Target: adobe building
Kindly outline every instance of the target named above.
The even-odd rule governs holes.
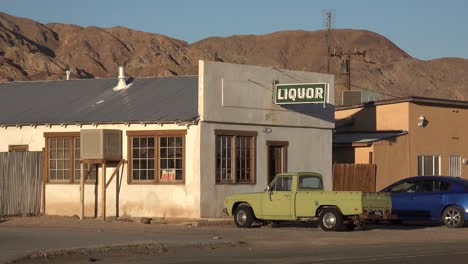
[[[411,97],[398,99],[385,100],[350,106],[336,108],[336,132],[334,136],[333,159],[335,163],[351,163],[376,164],[377,168],[376,179],[376,190],[378,191],[392,183],[404,178],[419,175],[446,175],[468,179],[468,115],[468,102],[420,97]]]
[[[106,216],[206,218],[222,216],[224,196],[237,193],[262,192],[274,174],[286,171],[314,171],[324,175],[324,187],[331,190],[332,160],[332,131],[334,127],[334,80],[332,75],[215,62],[199,61],[199,76],[140,78],[125,78],[122,70],[120,79],[98,79],[1,83],[0,88],[0,152],[15,151],[44,151],[43,212],[52,215],[81,215],[80,184],[81,174],[87,175],[84,191],[84,215],[89,218],[103,213],[99,209],[105,204]],[[120,155],[103,167],[88,163],[80,156],[83,152],[81,138],[82,133],[100,129],[121,135],[121,140],[111,144]],[[86,172],[80,170],[82,164]]]

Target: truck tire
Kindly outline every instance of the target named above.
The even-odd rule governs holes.
[[[334,208],[325,208],[320,212],[319,217],[319,225],[323,231],[337,231],[342,229],[343,225],[343,216],[340,211]]]
[[[455,206],[449,206],[443,211],[442,216],[442,221],[447,227],[452,228],[459,228],[464,226],[464,211],[463,211],[459,208]]]
[[[255,219],[253,211],[251,207],[249,206],[241,205],[235,210],[234,217],[234,221],[237,227],[242,228],[247,228],[251,227],[252,224]]]

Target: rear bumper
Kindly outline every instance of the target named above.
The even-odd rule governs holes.
[[[360,220],[395,220],[397,219],[397,215],[395,214],[360,214],[359,217]]]

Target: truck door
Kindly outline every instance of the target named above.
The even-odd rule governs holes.
[[[312,217],[316,215],[316,211],[319,205],[320,197],[322,196],[321,193],[323,190],[322,178],[317,175],[300,175],[298,181],[297,191],[296,196],[296,207],[295,217]]]
[[[262,200],[262,212],[264,216],[269,218],[276,219],[283,219],[291,216],[292,182],[292,176],[278,176],[270,185],[270,192],[265,192],[265,196]]]

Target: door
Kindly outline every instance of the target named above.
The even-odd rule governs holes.
[[[267,166],[268,170],[268,184],[274,179],[276,175],[282,173],[287,172],[287,152],[288,142],[284,141],[267,141],[267,146],[268,150],[267,155],[268,162]]]
[[[285,219],[291,216],[292,186],[292,176],[278,176],[275,181],[270,184],[270,191],[266,191],[262,200],[262,213],[264,217],[271,219]]]

